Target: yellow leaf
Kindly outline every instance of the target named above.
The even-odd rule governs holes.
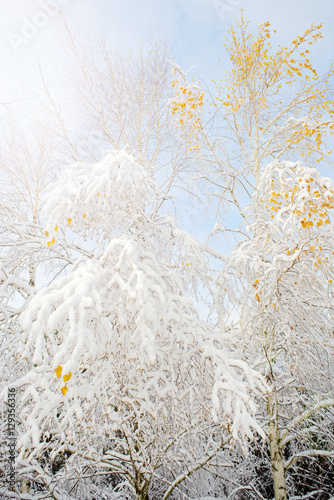
[[[61,388],[61,390],[64,396],[66,395],[68,388],[65,386]]]
[[[55,239],[54,237],[51,242],[52,244],[53,245],[54,245],[56,240]]]
[[[46,230],[45,234],[48,238],[49,235],[49,232],[47,231]]]
[[[51,244],[51,241],[48,241],[47,244],[49,248]]]
[[[61,375],[62,371],[62,367],[60,366],[58,366],[55,371],[57,376],[58,379]]]
[[[65,375],[64,376],[63,378],[65,382],[69,381],[72,375],[72,374],[70,371],[69,374]]]
[[[56,233],[58,230],[58,226],[54,226],[56,227],[54,229]]]
[[[67,219],[69,226],[71,226],[72,219],[70,218]]]

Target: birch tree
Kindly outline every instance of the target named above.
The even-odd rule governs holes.
[[[256,406],[250,394],[267,390],[262,377],[245,363],[227,353],[214,329],[199,318],[190,295],[201,282],[206,283],[208,275],[207,262],[194,238],[179,229],[172,216],[152,216],[158,189],[144,168],[125,151],[112,151],[94,165],[79,163],[65,170],[44,198],[45,247],[56,253],[58,246],[68,248],[72,237],[81,250],[69,273],[42,288],[29,300],[20,316],[20,324],[24,332],[16,354],[30,365],[28,372],[11,384],[20,393],[19,465],[31,484],[30,495],[38,497],[38,485],[43,485],[53,498],[89,498],[94,487],[81,484],[73,488],[73,482],[89,467],[93,467],[97,478],[102,473],[116,474],[124,479],[122,486],[139,499],[149,499],[150,488],[160,486],[160,498],[167,498],[195,471],[210,463],[231,439],[245,444],[257,432],[262,432],[255,419]]]
[[[42,63],[40,64],[42,100],[40,104],[50,118],[50,127],[61,142],[60,152],[64,155],[65,162],[82,161],[100,161],[102,151],[125,148],[133,154],[150,173],[159,187],[160,194],[158,210],[164,205],[173,210],[174,197],[184,198],[190,190],[188,173],[191,167],[175,129],[174,122],[170,113],[168,103],[172,95],[170,68],[171,49],[164,40],[147,40],[136,50],[121,50],[111,45],[108,40],[92,36],[93,42],[81,41],[64,22],[64,42],[67,48],[69,61],[63,69],[69,83],[69,90],[61,96],[61,100],[55,96],[52,85],[44,74]],[[69,108],[74,118],[69,121],[64,110],[65,105]]]
[[[295,37],[289,46],[272,46],[273,33],[268,22],[260,26],[256,35],[250,33],[249,24],[242,17],[230,31],[230,44],[226,46],[232,68],[220,81],[216,78],[210,100],[205,98],[204,85],[188,83],[187,75],[174,64],[174,82],[175,96],[170,108],[189,154],[198,161],[197,179],[211,186],[217,223],[212,234],[234,235],[237,243],[230,256],[206,246],[211,255],[223,261],[223,268],[217,279],[216,309],[220,327],[230,332],[233,344],[237,341],[245,359],[262,369],[272,389],[263,408],[263,426],[268,436],[276,500],[287,498],[286,478],[287,470],[299,457],[293,456],[284,464],[284,445],[301,435],[297,431],[308,433],[308,426],[300,430],[304,417],[314,415],[318,409],[333,407],[333,349],[332,232],[333,186],[331,180],[320,175],[319,167],[330,162],[330,152],[325,142],[334,128],[331,79],[333,68],[320,78],[310,60],[309,49],[321,36],[321,25],[312,25],[303,35]],[[328,442],[329,449],[320,448],[302,452],[301,456],[333,456],[333,449]],[[232,214],[236,224],[227,225],[227,214]]]

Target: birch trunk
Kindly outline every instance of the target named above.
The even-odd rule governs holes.
[[[285,474],[285,470],[279,429],[278,425],[276,395],[269,395],[267,398],[267,416],[269,421],[268,426],[268,435],[271,459],[272,473],[273,475],[275,500],[287,500],[287,496]]]

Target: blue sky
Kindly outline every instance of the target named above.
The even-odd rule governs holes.
[[[222,68],[217,62],[220,58],[224,68],[228,63],[223,44],[229,28],[234,19],[239,17],[242,8],[246,19],[256,23],[270,21],[277,30],[277,40],[281,43],[287,43],[293,36],[304,31],[312,22],[316,23],[323,22],[325,38],[318,43],[314,50],[314,57],[319,65],[324,68],[333,56],[334,34],[332,28],[334,21],[334,2],[326,0],[131,0],[13,0],[0,7],[0,61],[2,72],[0,87],[0,102],[12,99],[30,77],[32,56],[35,50],[48,59],[56,60],[63,56],[59,41],[59,21],[49,13],[45,19],[41,13],[47,4],[58,4],[70,26],[84,38],[93,32],[102,32],[108,36],[113,44],[123,47],[136,47],[142,38],[147,39],[150,35],[166,37],[173,47],[175,60],[186,69],[196,65],[194,73],[197,77],[208,78]],[[24,35],[28,33],[30,37],[23,43]]]

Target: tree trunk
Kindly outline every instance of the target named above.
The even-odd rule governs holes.
[[[136,500],[149,500],[149,497],[147,491],[136,491]]]
[[[137,500],[149,500],[148,489],[149,491],[150,482],[146,480],[143,474],[138,471],[136,471],[136,479],[134,487],[135,487],[136,499]]]
[[[267,414],[269,422],[268,425],[268,435],[271,459],[272,473],[273,475],[275,500],[287,500],[286,484],[285,475],[285,470],[279,429],[278,425],[277,410],[276,395],[269,395],[267,398]]]
[[[26,479],[24,479],[23,478],[22,483],[21,493],[29,493],[30,491],[30,481]]]

